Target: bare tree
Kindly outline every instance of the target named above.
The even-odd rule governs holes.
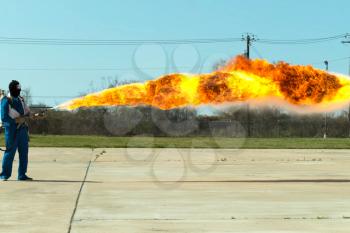
[[[32,105],[33,102],[32,101],[31,89],[29,88],[24,88],[26,89],[22,89],[21,94],[21,95],[24,99],[25,100],[27,105]]]

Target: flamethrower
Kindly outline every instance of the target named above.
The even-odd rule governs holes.
[[[52,109],[51,107],[40,107],[38,108],[34,107],[30,108],[35,111],[33,112],[35,113],[26,114],[28,115],[21,116],[15,119],[17,127],[17,131],[18,130],[22,127],[28,127],[28,121],[31,120],[40,120],[45,118],[47,114],[48,111]],[[4,151],[3,152],[10,150],[12,146],[11,145],[8,149],[6,146],[6,149],[0,148],[0,151]],[[4,130],[3,125],[1,123],[0,128],[0,133],[1,135]]]

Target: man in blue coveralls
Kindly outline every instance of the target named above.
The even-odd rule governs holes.
[[[26,175],[27,171],[28,159],[28,149],[29,145],[28,126],[26,125],[25,118],[29,116],[30,112],[29,108],[25,104],[23,99],[20,95],[21,87],[18,81],[13,80],[9,85],[10,97],[3,97],[1,101],[1,118],[3,126],[5,130],[6,150],[3,157],[2,166],[2,171],[0,175],[0,180],[4,181],[8,180],[11,176],[12,172],[12,166],[15,154],[18,148],[19,157],[18,180],[23,181],[33,180]]]

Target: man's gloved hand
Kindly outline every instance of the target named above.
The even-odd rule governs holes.
[[[15,119],[16,123],[16,124],[21,125],[25,123],[25,117],[20,117]]]

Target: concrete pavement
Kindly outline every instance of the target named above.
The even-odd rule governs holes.
[[[30,174],[37,180],[32,182],[18,182],[14,180],[17,174],[16,169],[11,181],[0,183],[0,205],[3,215],[0,222],[0,232],[33,233],[50,232],[92,233],[133,232],[137,233],[150,232],[265,232],[303,233],[308,232],[350,232],[350,151],[346,150],[226,150],[174,149],[95,149],[32,148],[30,152]]]

